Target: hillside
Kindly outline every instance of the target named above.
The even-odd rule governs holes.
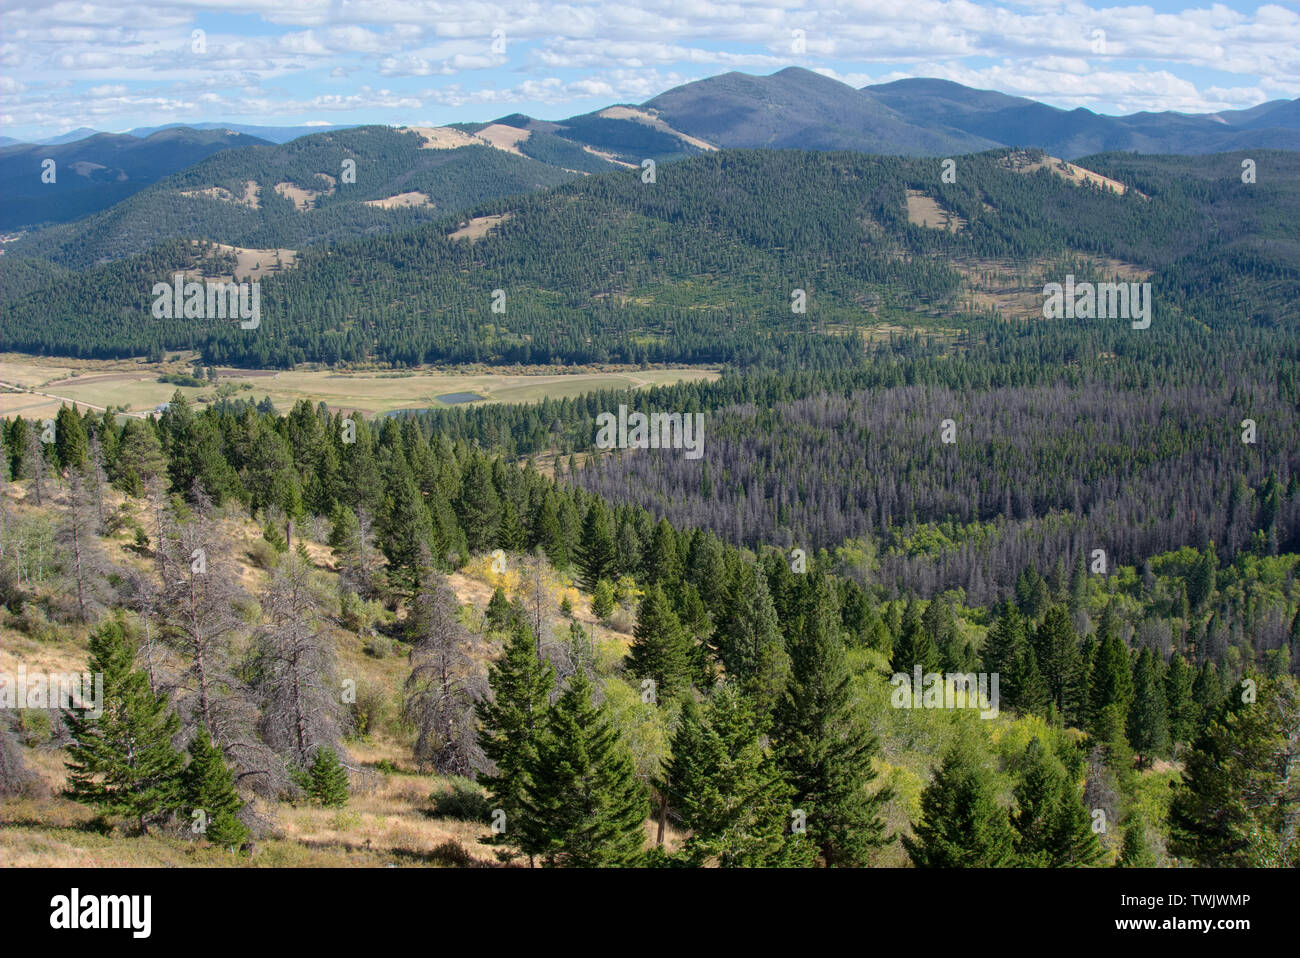
[[[1122,194],[1005,150],[963,158],[955,183],[943,183],[936,161],[797,151],[725,151],[696,156],[663,169],[654,185],[629,170],[582,178],[554,189],[482,203],[466,212],[487,230],[475,239],[460,238],[461,217],[326,248],[299,248],[294,264],[261,282],[261,325],[251,334],[234,325],[155,319],[149,292],[177,270],[221,270],[220,261],[205,267],[203,247],[162,243],[145,255],[42,282],[39,264],[31,264],[4,308],[3,349],[108,358],[176,348],[200,348],[207,364],[267,366],[301,362],[608,362],[771,363],[802,356],[820,365],[852,362],[862,349],[848,332],[921,327],[951,337],[960,328],[1002,329],[997,320],[1041,318],[1043,283],[1069,273],[1149,279],[1158,313],[1147,341],[1173,335],[1192,316],[1210,326],[1282,326],[1294,322],[1298,154],[1257,154],[1267,173],[1249,187],[1239,182],[1240,157],[1103,160],[1100,171],[1120,185],[1131,177],[1139,188]],[[263,202],[291,224],[333,222],[331,216],[436,216],[419,208],[379,210],[323,193],[318,210],[300,214],[290,200],[263,190]],[[966,225],[956,231],[913,224],[908,200],[922,196]],[[1111,343],[1134,340],[1126,324],[1065,323]],[[257,221],[260,213],[232,201],[192,199],[233,218]],[[797,289],[806,291],[806,313],[791,308]],[[425,150],[435,158],[455,157],[462,150]],[[250,228],[243,241],[276,238]],[[416,136],[387,134],[403,146]],[[488,155],[524,162],[498,150]]]
[[[157,181],[221,151],[261,145],[267,141],[223,128],[203,131],[183,128],[160,130],[146,137],[101,133],[53,145],[16,144],[0,148],[0,230],[8,231],[42,223],[60,223],[76,220],[119,203]],[[45,176],[47,160],[54,160],[53,183]]]
[[[492,198],[556,185],[574,177],[573,172],[492,146],[485,140],[451,131],[451,143],[415,129],[366,127],[302,137],[288,143],[222,153],[166,178],[126,201],[68,226],[35,231],[5,249],[5,257],[32,258],[75,269],[129,256],[165,239],[200,238],[242,247],[295,249],[409,227],[438,218]],[[399,195],[409,198],[405,204],[390,202]]]

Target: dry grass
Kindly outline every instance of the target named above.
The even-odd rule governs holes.
[[[510,218],[511,212],[501,214],[475,217],[461,224],[458,229],[447,235],[451,240],[466,239],[471,243],[486,236],[492,229]]]
[[[400,208],[423,207],[432,205],[428,195],[419,191],[408,191],[387,198],[363,201],[365,205],[385,209]]]
[[[292,201],[299,212],[304,212],[314,208],[318,197],[322,195],[333,191],[333,184],[328,190],[322,191],[305,189],[289,182],[276,183],[274,188],[276,193]]]
[[[963,218],[941,207],[933,198],[921,191],[908,189],[907,194],[907,209],[909,222],[922,227],[947,230],[955,233],[965,228],[967,224]]]
[[[531,131],[503,124],[491,124],[476,132],[476,136],[496,148],[508,152],[523,156],[518,147],[518,143],[525,141],[531,136]]]
[[[706,141],[683,133],[673,128],[654,112],[641,109],[621,106],[614,106],[602,110],[598,115],[604,118],[626,120],[637,122],[673,136],[683,141],[706,151],[717,151],[717,147]]]
[[[1075,185],[1095,185],[1122,195],[1127,192],[1128,187],[1121,182],[1052,156],[1046,156],[1037,159],[1031,158],[1029,154],[1021,152],[1014,152],[1000,161],[1004,167],[1020,173],[1029,174],[1041,169],[1047,169],[1055,175]],[[1148,198],[1145,194],[1138,192],[1139,197]]]
[[[190,191],[181,191],[181,196],[194,197],[200,196],[246,206],[253,209],[260,209],[260,185],[254,180],[245,181],[243,193],[239,196],[221,187],[214,187]]]

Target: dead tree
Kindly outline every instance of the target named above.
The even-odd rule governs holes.
[[[404,716],[416,726],[415,759],[423,766],[431,766],[440,774],[469,776],[486,766],[486,758],[478,745],[474,705],[487,691],[487,682],[472,652],[473,637],[460,620],[457,599],[443,576],[428,572],[420,584],[411,615],[410,632],[414,647],[409,657],[413,669],[405,684],[406,696]]]

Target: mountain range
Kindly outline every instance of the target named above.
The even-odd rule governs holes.
[[[734,148],[841,150],[896,156],[952,156],[1008,147],[1035,148],[1068,160],[1100,153],[1191,154],[1268,149],[1300,150],[1300,101],[1279,100],[1219,114],[1142,113],[1108,117],[1083,109],[1063,110],[1027,99],[935,79],[910,79],[860,88],[793,66],[764,77],[733,72],[679,86],[641,104],[616,105],[555,122],[513,113],[489,122],[434,127],[276,127],[199,125],[140,129],[127,134],[96,134],[71,142],[0,147],[0,230],[30,232],[4,250],[73,267],[141,252],[152,241],[197,236],[237,246],[294,247],[399,229],[468,208],[487,199],[553,186],[576,177]],[[349,158],[359,165],[356,184],[340,182],[341,164]],[[51,159],[57,164],[57,182],[44,183],[41,164]]]

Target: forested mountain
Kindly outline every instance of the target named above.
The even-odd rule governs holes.
[[[455,235],[463,217],[299,253],[297,265],[261,282],[261,326],[251,332],[231,323],[157,319],[150,312],[153,285],[197,264],[192,244],[162,243],[145,254],[41,283],[39,264],[28,264],[25,284],[4,303],[4,348],[99,357],[137,355],[163,348],[199,348],[207,363],[257,366],[323,362],[682,362],[855,364],[863,352],[855,334],[877,327],[918,328],[966,347],[986,341],[1029,359],[1067,347],[1073,359],[1159,348],[1201,328],[1283,328],[1295,320],[1300,161],[1294,153],[1257,153],[1258,182],[1243,184],[1237,154],[1204,159],[1103,157],[1098,164],[1135,185],[1123,193],[1070,182],[1024,153],[998,151],[961,158],[954,183],[944,183],[939,161],[796,151],[723,151],[664,166],[651,184],[635,169],[582,178],[552,190],[482,203],[465,212],[491,228],[473,242]],[[1067,276],[1107,280],[1150,275],[1155,318],[1139,335],[1124,321],[1018,322],[1042,315],[1043,285]],[[285,201],[273,208],[291,221],[334,223],[356,210],[334,195],[314,220]],[[917,225],[910,203],[920,195],[961,222],[956,231]],[[258,228],[257,212],[203,200],[232,218],[252,218],[244,242],[281,238]],[[83,263],[93,254],[70,235],[62,255]]]
[[[221,151],[265,144],[266,140],[221,128],[202,131],[186,128],[160,130],[147,137],[100,133],[65,143],[49,145],[16,144],[0,148],[0,230],[11,230],[36,224],[68,222],[117,204],[157,181]]]
[[[906,79],[862,88],[861,92],[920,126],[944,125],[1000,144],[1033,147],[1069,159],[1107,151],[1126,151],[1154,154],[1204,154],[1246,149],[1300,149],[1300,101],[1273,101],[1245,111],[1229,111],[1222,114],[1192,115],[1169,112],[1106,116],[1081,108],[1066,110],[992,91],[975,90],[950,81],[934,79]]]
[[[174,238],[203,239],[240,247],[293,249],[400,229],[445,216],[490,198],[553,186],[572,178],[575,173],[528,157],[500,150],[466,136],[429,149],[430,138],[419,131],[368,127],[304,136],[288,143],[222,153],[166,178],[124,202],[73,224],[36,231],[6,249],[5,256],[46,260],[61,266],[79,268],[140,253],[159,241]]]
[[[899,155],[950,155],[990,149],[1004,142],[966,133],[930,116],[925,124],[917,124],[911,116],[836,80],[794,66],[766,77],[758,77],[735,72],[677,87],[650,100],[645,105],[675,127],[722,147],[846,150]]]

